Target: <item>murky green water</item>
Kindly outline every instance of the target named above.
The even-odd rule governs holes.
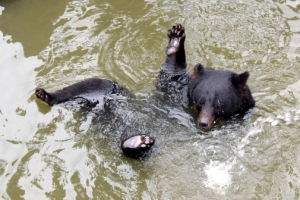
[[[117,1],[85,0],[77,1],[1,0],[0,7],[0,94],[0,198],[5,199],[300,199],[300,137],[299,132],[300,108],[300,1],[227,0],[219,1],[202,0],[174,1]],[[237,72],[249,71],[251,75],[248,83],[257,102],[256,108],[244,116],[233,117],[205,133],[195,127],[193,115],[183,108],[173,107],[162,101],[150,101],[155,91],[156,77],[165,58],[164,51],[167,45],[167,30],[173,23],[182,23],[186,28],[186,50],[189,73],[197,62],[219,69],[230,69]],[[52,91],[90,77],[99,77],[116,81],[140,98],[139,104],[129,104],[116,116],[108,116],[73,108],[69,105],[55,106],[51,108],[37,100],[33,94],[36,87],[43,87]],[[131,159],[122,155],[118,146],[123,134],[133,130],[149,134],[157,139],[151,156],[142,161]]]

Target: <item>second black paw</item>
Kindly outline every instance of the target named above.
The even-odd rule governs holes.
[[[135,158],[140,158],[144,157],[149,149],[154,145],[155,141],[154,139],[142,134],[138,134],[130,137],[126,139],[121,142],[121,148],[124,154],[127,156]]]

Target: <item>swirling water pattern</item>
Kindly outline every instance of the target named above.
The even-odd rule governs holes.
[[[300,42],[299,35],[300,1],[246,1],[240,0],[202,1],[104,1],[100,0],[62,1],[56,5],[49,4],[34,0],[14,1],[1,5],[0,28],[0,81],[1,96],[0,101],[0,181],[1,185],[0,196],[4,199],[272,199],[299,199],[299,125],[300,114],[299,77]],[[161,99],[153,100],[157,75],[165,58],[164,51],[167,45],[166,30],[174,23],[182,23],[186,28],[186,50],[189,73],[197,62],[219,69],[230,69],[237,72],[249,71],[251,75],[248,83],[257,102],[256,108],[242,116],[235,116],[215,125],[211,131],[203,132],[195,128],[194,114],[187,109],[169,105]],[[116,81],[138,97],[139,101],[133,102],[129,99],[120,99],[121,108],[116,116],[104,115],[87,110],[74,108],[67,104],[50,108],[36,99],[33,94],[34,88],[43,87],[51,91],[93,76]],[[123,157],[118,145],[124,135],[138,131],[152,135],[157,139],[151,156],[141,161]],[[24,22],[33,30],[21,29]],[[36,17],[38,26],[31,25]]]

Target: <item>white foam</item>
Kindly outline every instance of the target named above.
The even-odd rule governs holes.
[[[5,8],[0,6],[0,15],[2,15],[2,11],[5,10],[3,9]]]
[[[224,163],[217,161],[210,161],[210,163],[205,166],[204,170],[207,176],[207,180],[204,183],[206,186],[216,191],[221,194],[225,194],[226,192],[226,190],[231,183],[232,175],[231,177],[230,170],[234,164],[234,162],[232,163]]]

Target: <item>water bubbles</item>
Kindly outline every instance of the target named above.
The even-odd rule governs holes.
[[[207,180],[204,182],[205,186],[210,188],[221,194],[226,194],[226,190],[227,190],[231,183],[232,176],[230,171],[234,163],[224,163],[217,161],[212,161],[212,160],[205,166],[204,171],[207,177]]]

